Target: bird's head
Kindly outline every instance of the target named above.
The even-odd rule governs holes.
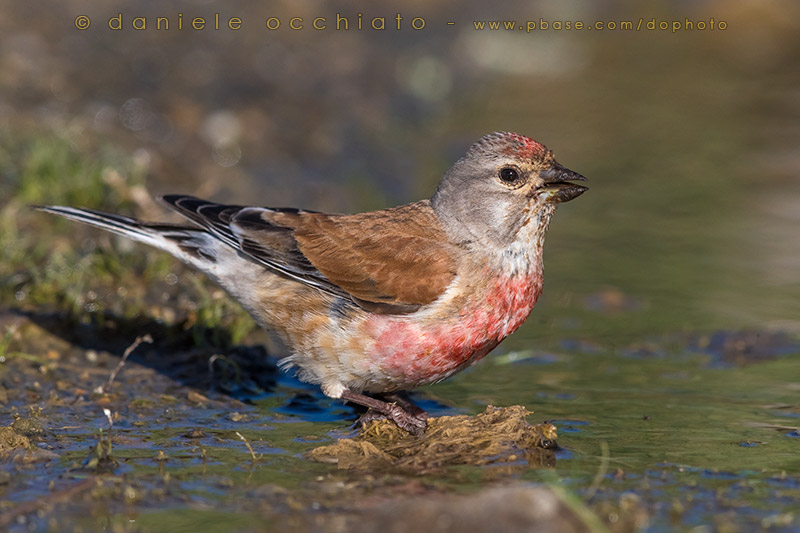
[[[431,200],[432,207],[451,236],[458,241],[476,241],[486,245],[506,246],[516,240],[521,229],[533,223],[544,233],[557,204],[571,200],[586,191],[587,187],[573,183],[577,181],[586,181],[585,177],[564,167],[557,162],[549,149],[531,138],[513,133],[499,132],[485,136],[470,147],[465,156],[456,162],[444,176]]]

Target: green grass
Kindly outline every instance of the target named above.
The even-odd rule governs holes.
[[[75,205],[137,216],[138,207],[134,199],[145,188],[145,170],[126,154],[109,146],[78,145],[74,141],[49,132],[11,135],[0,131],[0,304],[0,308],[17,308],[53,311],[73,322],[102,324],[110,316],[120,320],[149,317],[164,325],[189,328],[196,343],[238,343],[255,327],[248,315],[202,275],[190,270],[166,254],[140,245],[130,245],[114,235],[37,211],[30,205],[47,204]]]

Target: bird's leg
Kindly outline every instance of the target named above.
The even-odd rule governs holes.
[[[396,392],[381,393],[370,396],[370,398],[384,401],[388,404],[395,404],[404,410],[407,414],[416,419],[421,423],[426,423],[428,415],[425,411],[413,403],[405,392],[400,391]],[[364,426],[374,420],[386,419],[387,415],[374,409],[370,409],[359,417],[357,424]]]
[[[424,432],[427,426],[427,416],[422,416],[418,414],[412,414],[396,403],[390,403],[368,396],[350,391],[344,391],[341,396],[343,400],[366,407],[389,418],[400,428],[416,436],[421,436]]]
[[[400,391],[395,392],[382,393],[377,396],[388,403],[394,403],[403,408],[406,412],[415,417],[427,420],[428,416],[427,412],[418,406],[408,397],[407,393]]]

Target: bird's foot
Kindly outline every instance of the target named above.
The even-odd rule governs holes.
[[[381,412],[377,411],[373,409],[369,409],[359,416],[354,425],[354,427],[366,427],[370,423],[374,421],[383,420],[387,419],[387,415]]]
[[[397,426],[413,435],[418,437],[423,435],[427,427],[427,415],[420,416],[410,413],[395,403],[390,403],[388,416]]]
[[[400,428],[416,436],[422,436],[427,426],[427,414],[407,400],[403,399],[404,407],[397,402],[388,402],[350,391],[346,391],[342,393],[341,399],[369,408],[368,410],[358,421],[362,426],[369,421],[384,418],[390,419]]]
[[[400,391],[398,392],[383,393],[378,395],[380,399],[388,403],[393,403],[399,406],[409,414],[422,419],[427,420],[428,414],[421,408],[412,402],[405,392]]]
[[[395,423],[398,427],[416,436],[422,436],[427,426],[427,416],[419,416],[408,412],[399,406],[390,404],[388,414],[374,409],[370,409],[360,416],[355,425],[363,427],[375,420],[381,420],[388,419]]]

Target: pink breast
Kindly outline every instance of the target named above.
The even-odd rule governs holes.
[[[484,356],[524,322],[534,305],[541,290],[541,277],[512,276],[495,280],[489,290],[476,295],[459,309],[426,321],[384,316],[373,316],[367,326],[375,341],[370,350],[373,363],[377,363],[382,373],[398,382],[398,387],[410,387],[439,381]]]

